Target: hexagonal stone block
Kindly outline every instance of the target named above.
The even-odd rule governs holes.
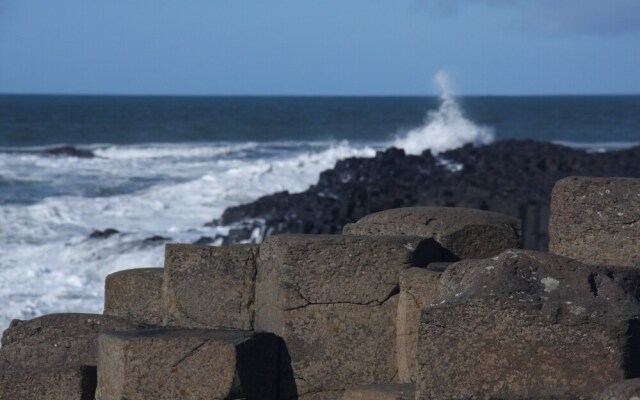
[[[0,359],[13,368],[25,368],[29,367],[40,368],[52,366],[97,366],[97,342],[99,333],[105,330],[125,330],[138,329],[142,326],[124,318],[92,314],[51,314],[27,321],[14,320],[8,329],[4,331],[2,339],[2,347],[0,351]]]
[[[104,314],[126,318],[139,323],[160,326],[163,321],[161,292],[164,272],[162,268],[141,268],[120,271],[107,275],[105,282],[105,297]]]
[[[395,349],[395,326],[399,273],[415,264],[427,264],[419,257],[422,238],[324,235],[279,235],[270,237],[262,244],[259,257],[256,296],[257,307],[256,328],[274,333],[284,339],[287,353],[281,359],[291,359],[289,373],[281,373],[283,387],[296,389],[285,393],[283,398],[293,398],[319,392],[332,392],[339,398],[339,392],[352,385],[390,382],[397,373]]]
[[[8,369],[0,370],[0,399],[33,400],[93,400],[96,386],[96,367],[58,367],[46,369],[33,368],[21,369]]]
[[[277,398],[278,340],[273,334],[232,331],[190,330],[182,329],[174,330],[161,329],[142,331],[103,333],[99,340],[98,386],[96,392],[96,400],[114,400],[118,399],[137,400],[156,399],[161,400],[180,399],[222,400],[227,399],[268,400]]]
[[[422,312],[418,346],[417,399],[501,398],[514,399],[589,398],[611,383],[640,373],[636,359],[640,356],[640,306],[636,298],[608,274],[613,271],[602,272],[571,259],[541,252],[518,250],[508,250],[496,257],[480,260],[464,260],[449,267],[440,277],[443,304],[427,307]]]
[[[442,207],[408,207],[382,211],[364,217],[355,223],[346,225],[343,230],[343,234],[356,235],[409,235],[435,239],[442,247],[448,251],[448,256],[436,261],[452,261],[460,259],[479,258],[494,256],[507,249],[520,247],[521,224],[519,220],[502,214],[474,209]]]
[[[640,261],[640,179],[626,178],[569,177],[558,181],[554,187],[551,200],[551,212],[549,232],[550,237],[549,248],[551,252],[573,258],[589,265],[609,265],[635,267]]]
[[[415,384],[385,384],[383,385],[369,385],[356,387],[346,390],[341,400],[413,400],[415,397]]]
[[[163,297],[165,318],[164,325],[169,326],[193,328],[251,330],[253,326],[255,289],[256,261],[258,245],[238,245],[223,247],[177,244],[167,244],[165,253]]]

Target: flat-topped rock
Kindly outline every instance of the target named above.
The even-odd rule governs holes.
[[[457,259],[482,258],[493,256],[509,248],[518,248],[520,244],[521,225],[519,220],[502,214],[474,209],[445,207],[408,207],[383,211],[368,215],[353,224],[347,224],[343,230],[343,234],[356,235],[409,235],[430,238],[434,238],[440,245],[451,253],[450,259],[443,259],[438,261],[453,261]]]
[[[549,233],[550,239],[549,248],[551,252],[573,258],[589,265],[607,265],[636,267],[640,261],[640,179],[624,178],[569,177],[558,181],[552,190]]]
[[[94,400],[96,385],[96,367],[59,367],[52,368],[0,369],[0,399],[13,400]]]
[[[416,237],[403,236],[387,237],[327,235],[277,235],[267,239],[260,248],[257,295],[259,299],[258,309],[265,304],[276,306],[283,310],[298,308],[310,304],[348,303],[364,305],[383,303],[389,296],[398,292],[399,272],[416,265],[426,265],[429,261],[422,258],[425,253],[421,251],[424,242],[429,247],[431,241]]]
[[[14,320],[8,329],[4,331],[2,339],[2,347],[0,351],[0,359],[13,368],[26,368],[30,367],[41,368],[53,366],[97,366],[97,341],[99,333],[106,330],[114,331],[136,329],[144,327],[124,318],[92,314],[50,314],[27,321]]]
[[[273,334],[233,331],[220,331],[185,329],[160,329],[156,330],[122,332],[105,332],[100,336],[99,344],[98,382],[95,400],[114,400],[118,399],[139,400],[156,399],[160,400],[187,399],[218,400],[231,399],[268,400],[277,398],[278,340]]]
[[[398,372],[397,380],[404,383],[416,381],[416,357],[421,310],[425,307],[440,301],[441,294],[440,281],[441,273],[420,268],[411,268],[401,272],[399,276],[400,288],[396,321],[396,345]]]
[[[331,235],[279,235],[268,238],[260,247],[256,293],[256,329],[275,333],[284,339],[286,354],[281,355],[290,359],[291,371],[281,373],[282,386],[288,388],[295,387],[297,393],[285,392],[285,400],[321,392],[329,398],[339,398],[342,390],[352,385],[391,382],[397,373],[395,346],[395,326],[399,273],[415,264],[427,265],[421,257],[421,244],[425,239],[410,237],[370,237]]]
[[[253,330],[256,267],[257,245],[237,245],[225,247],[179,244],[167,244],[165,252],[163,297],[164,307],[164,325],[171,326],[193,328]]]
[[[104,314],[126,318],[135,322],[159,326],[163,322],[161,292],[164,272],[162,268],[140,268],[120,271],[107,275],[105,282],[105,297]]]
[[[342,400],[411,400],[415,399],[415,384],[385,384],[381,385],[368,385],[351,388],[344,392]]]

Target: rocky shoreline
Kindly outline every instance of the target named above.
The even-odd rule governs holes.
[[[166,244],[164,268],[121,270],[106,277],[104,314],[52,314],[26,321],[14,320],[3,334],[0,352],[0,399],[43,400],[190,400],[341,400],[568,399],[625,400],[640,393],[640,178],[569,177],[556,182],[551,193],[548,252],[521,250],[522,221],[504,214],[462,207],[412,207],[391,209],[367,215],[336,234],[286,234],[270,236],[260,244],[217,246]]]
[[[350,158],[338,162],[334,168],[323,172],[317,183],[302,193],[277,192],[252,202],[227,209],[219,220],[211,221],[211,225],[233,225],[226,243],[237,243],[248,240],[259,229],[261,239],[276,233],[332,234],[341,232],[343,226],[374,212],[397,207],[430,206],[465,207],[498,212],[520,219],[523,225],[522,244],[525,249],[547,250],[548,241],[549,202],[552,187],[557,180],[573,175],[600,176],[640,177],[640,146],[625,150],[599,153],[592,153],[546,142],[527,140],[502,140],[486,146],[476,147],[470,145],[434,156],[427,150],[419,156],[407,155],[401,150],[393,148],[380,152],[373,158]]]

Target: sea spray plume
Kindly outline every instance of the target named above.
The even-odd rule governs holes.
[[[440,107],[435,111],[429,111],[423,125],[410,131],[394,140],[393,146],[403,149],[409,154],[419,154],[428,149],[434,154],[457,148],[469,143],[476,145],[490,144],[494,139],[493,130],[489,127],[477,125],[465,117],[454,96],[449,78],[445,72],[441,71],[435,75],[434,80],[440,92]]]

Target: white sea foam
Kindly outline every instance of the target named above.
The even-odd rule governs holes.
[[[54,186],[69,187],[68,194],[47,197],[33,204],[5,204],[0,207],[0,302],[0,329],[4,329],[12,318],[26,319],[52,312],[101,312],[103,303],[103,285],[106,274],[122,269],[162,266],[163,247],[157,243],[145,243],[143,239],[156,235],[170,238],[174,242],[193,242],[200,237],[226,233],[224,229],[205,227],[204,223],[220,216],[224,209],[279,190],[302,191],[317,181],[320,172],[334,166],[335,162],[346,157],[370,157],[376,154],[373,147],[351,145],[347,142],[332,143],[326,142],[307,143],[282,142],[256,144],[205,143],[176,145],[154,144],[122,146],[103,145],[93,149],[99,157],[91,159],[67,157],[44,157],[37,154],[17,153],[0,153],[0,175],[24,181],[49,182]],[[87,239],[93,230],[113,228],[122,233],[105,239]],[[104,187],[108,195],[86,196],[81,190],[93,185]],[[142,182],[135,190],[117,190],[120,186],[133,185]]]
[[[441,93],[439,108],[435,111],[429,111],[424,124],[417,128],[411,130],[396,138],[393,144],[396,147],[404,149],[408,154],[419,154],[428,149],[434,154],[460,147],[468,143],[479,145],[492,143],[494,136],[492,129],[485,126],[477,125],[465,117],[453,94],[450,81],[446,73],[441,71],[436,74],[434,80]]]

